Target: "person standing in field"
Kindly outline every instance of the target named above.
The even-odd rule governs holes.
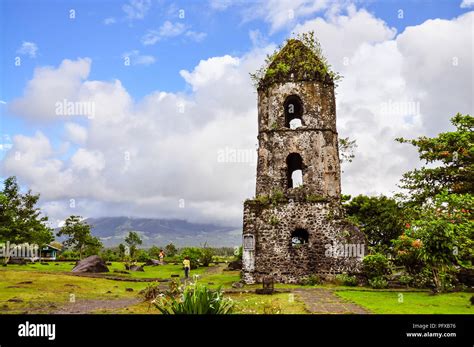
[[[162,265],[164,264],[164,260],[165,254],[163,250],[161,248],[159,255],[160,264]]]
[[[190,260],[188,256],[186,256],[183,261],[184,270],[185,274],[185,277],[186,279],[189,278],[190,264]]]

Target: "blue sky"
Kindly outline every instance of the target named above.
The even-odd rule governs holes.
[[[129,97],[136,116],[140,117],[139,110],[143,98],[157,92],[167,92],[170,98],[180,98],[199,109],[209,96],[207,88],[214,83],[215,93],[235,93],[242,103],[219,111],[240,114],[242,105],[249,105],[248,110],[255,110],[255,93],[241,90],[248,87],[247,68],[262,61],[265,52],[270,51],[290,35],[295,28],[307,26],[321,28],[323,48],[335,61],[329,61],[338,68],[338,58],[347,57],[356,61],[364,51],[364,43],[386,57],[378,63],[381,78],[386,78],[386,71],[391,59],[401,66],[393,81],[405,78],[406,96],[415,98],[432,92],[429,85],[420,86],[415,75],[412,81],[402,72],[412,67],[412,54],[406,47],[416,47],[416,40],[405,28],[413,28],[422,38],[425,28],[432,31],[430,20],[443,20],[432,25],[455,25],[457,18],[473,10],[472,0],[432,0],[382,1],[318,0],[271,1],[249,0],[170,1],[154,0],[101,1],[85,0],[66,1],[36,0],[3,0],[0,4],[0,68],[1,132],[4,144],[11,144],[18,135],[33,139],[39,131],[55,151],[48,160],[61,160],[63,174],[69,173],[70,157],[82,149],[99,157],[106,150],[95,147],[100,140],[92,141],[95,128],[88,119],[76,118],[72,126],[63,120],[44,120],[41,114],[34,115],[30,109],[27,117],[15,113],[10,106],[12,101],[23,98],[26,103],[37,102],[38,98],[29,99],[25,93],[29,81],[35,81],[34,70],[48,66],[55,71],[66,58],[75,62],[80,58],[90,58],[90,71],[84,81],[101,81],[109,86],[118,79]],[[86,143],[69,142],[64,127],[85,128],[88,135]],[[338,38],[348,37],[350,42],[358,42],[350,51],[340,52],[341,45],[325,32],[342,33]],[[341,89],[339,101],[353,100],[347,89],[353,76],[357,76],[357,70],[346,69],[343,74],[350,77]],[[345,29],[345,19],[367,25],[362,34],[350,40],[354,30]],[[41,189],[31,176],[18,172],[18,177],[23,184]],[[342,111],[340,130],[349,132],[350,117]],[[232,74],[243,83],[230,88],[226,82],[226,74]],[[426,124],[439,124],[420,117],[421,128],[430,131],[441,130]],[[202,121],[198,127],[220,119],[216,115]],[[391,43],[397,44],[399,52],[390,55]],[[85,194],[83,198],[108,203],[96,197]],[[46,200],[50,203],[67,197],[53,196]],[[0,159],[8,154],[8,147],[0,150]],[[286,13],[294,10],[294,16],[285,20]],[[434,43],[444,39],[435,37],[439,33],[433,32]],[[124,64],[126,55],[132,60],[129,66]],[[21,66],[15,66],[16,57],[21,58]],[[13,172],[4,165],[5,175]],[[375,102],[381,104],[390,95]],[[184,76],[182,70],[189,72],[187,80]],[[434,76],[443,71],[432,70]],[[391,32],[392,27],[396,29],[397,36]],[[253,146],[254,140],[248,140],[249,146]],[[14,146],[20,146],[23,137]],[[432,106],[425,101],[426,109]],[[404,18],[398,18],[402,10]],[[440,124],[447,125],[446,118]],[[63,144],[67,149],[59,151]],[[213,200],[209,197],[203,204]],[[426,44],[426,38],[419,41]],[[64,79],[71,77],[65,73]]]

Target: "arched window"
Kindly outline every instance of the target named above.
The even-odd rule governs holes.
[[[295,129],[302,125],[302,121],[303,107],[301,99],[296,95],[291,95],[286,98],[284,105],[285,121],[285,126],[288,128]]]
[[[308,243],[309,237],[308,231],[306,229],[298,228],[292,232],[291,237],[291,244],[293,247],[306,244]]]
[[[297,153],[292,153],[288,155],[286,160],[287,168],[287,188],[295,188],[303,184],[303,161],[301,156]]]

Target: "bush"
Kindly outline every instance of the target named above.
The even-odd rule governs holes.
[[[358,282],[356,276],[351,276],[347,274],[340,274],[336,275],[336,281],[341,284],[347,286],[357,286]]]
[[[371,279],[368,280],[370,286],[375,289],[382,289],[387,287],[388,286],[388,282],[384,279],[386,278],[379,276],[381,277],[375,277]]]
[[[139,294],[143,299],[145,301],[151,301],[156,299],[161,293],[158,283],[153,283],[151,284],[150,284],[144,289],[139,292]]]
[[[371,279],[377,277],[383,277],[390,273],[389,261],[385,255],[378,253],[374,253],[376,254],[365,256],[363,259],[363,270],[367,277],[367,278]]]
[[[408,286],[412,285],[412,284],[414,280],[413,276],[407,275],[401,275],[398,280],[400,284],[406,285]]]
[[[65,250],[67,251],[63,251],[58,257],[58,260],[79,260],[79,253],[75,251],[69,250]]]
[[[171,244],[166,245],[164,251],[166,256],[173,257],[178,253],[176,252],[178,252],[176,247],[173,243],[169,243]]]
[[[140,249],[135,252],[136,261],[137,260],[139,262],[145,262],[149,260],[150,260],[150,256],[147,251]]]
[[[163,314],[228,314],[232,313],[234,305],[233,301],[230,299],[224,298],[221,289],[214,291],[209,289],[203,285],[195,284],[186,287],[183,291],[182,295],[176,296],[167,296],[159,299],[154,303],[156,308]]]
[[[322,280],[318,275],[311,275],[306,278],[304,278],[301,282],[302,285],[306,285],[311,286],[318,285],[322,284],[323,281]]]
[[[208,267],[211,262],[213,261],[213,257],[214,253],[212,249],[206,246],[204,246],[201,250],[200,262],[204,267]]]
[[[413,278],[412,285],[417,288],[424,288],[433,287],[432,273],[430,269],[426,267],[419,272],[413,275]]]

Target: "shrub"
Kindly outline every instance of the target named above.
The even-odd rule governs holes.
[[[419,288],[423,288],[432,287],[433,285],[432,275],[431,270],[427,267],[425,267],[419,272],[413,275],[413,279],[412,283],[414,287]]]
[[[265,205],[269,204],[270,200],[268,196],[266,195],[260,195],[256,197],[255,200],[260,203],[260,204]]]
[[[150,258],[150,256],[147,251],[140,249],[135,252],[136,261],[137,260],[139,262],[145,262],[149,260]]]
[[[278,203],[285,202],[286,200],[284,193],[280,190],[278,189],[274,189],[270,198],[272,205],[277,205]]]
[[[278,217],[274,215],[272,215],[269,219],[268,223],[273,226],[274,226],[278,225],[279,221]]]
[[[384,279],[386,278],[379,276],[381,277],[374,277],[368,280],[370,286],[375,289],[382,289],[387,287],[388,286],[388,282]]]
[[[184,288],[182,295],[175,297],[171,296],[167,296],[157,299],[154,304],[157,309],[163,314],[229,314],[233,312],[234,302],[230,299],[224,298],[220,288],[215,291],[211,290],[204,286],[199,284],[195,284]]]
[[[79,260],[79,253],[75,251],[69,250],[65,250],[58,256],[58,260]]]
[[[414,280],[413,276],[407,275],[401,275],[398,280],[400,284],[406,285],[408,286],[412,285],[412,284]]]
[[[306,285],[311,286],[318,285],[322,284],[323,281],[322,280],[318,275],[311,275],[306,278],[304,278],[301,282],[302,285]]]
[[[336,275],[336,281],[341,284],[347,286],[357,286],[358,282],[356,276],[352,276],[347,274],[340,274]]]
[[[166,244],[164,251],[166,255],[167,256],[172,257],[176,255],[177,254],[177,250],[176,246],[172,243],[171,243],[167,245]]]
[[[390,273],[389,261],[385,255],[378,253],[373,254],[364,257],[362,263],[363,261],[363,268],[364,272],[369,279],[377,277],[383,277]]]
[[[159,296],[161,292],[158,283],[154,283],[150,284],[144,289],[139,292],[140,296],[142,297],[144,301],[150,301],[154,300]]]
[[[205,245],[201,250],[200,262],[203,266],[208,267],[211,262],[213,261],[213,257],[214,253],[212,248],[210,248]]]

